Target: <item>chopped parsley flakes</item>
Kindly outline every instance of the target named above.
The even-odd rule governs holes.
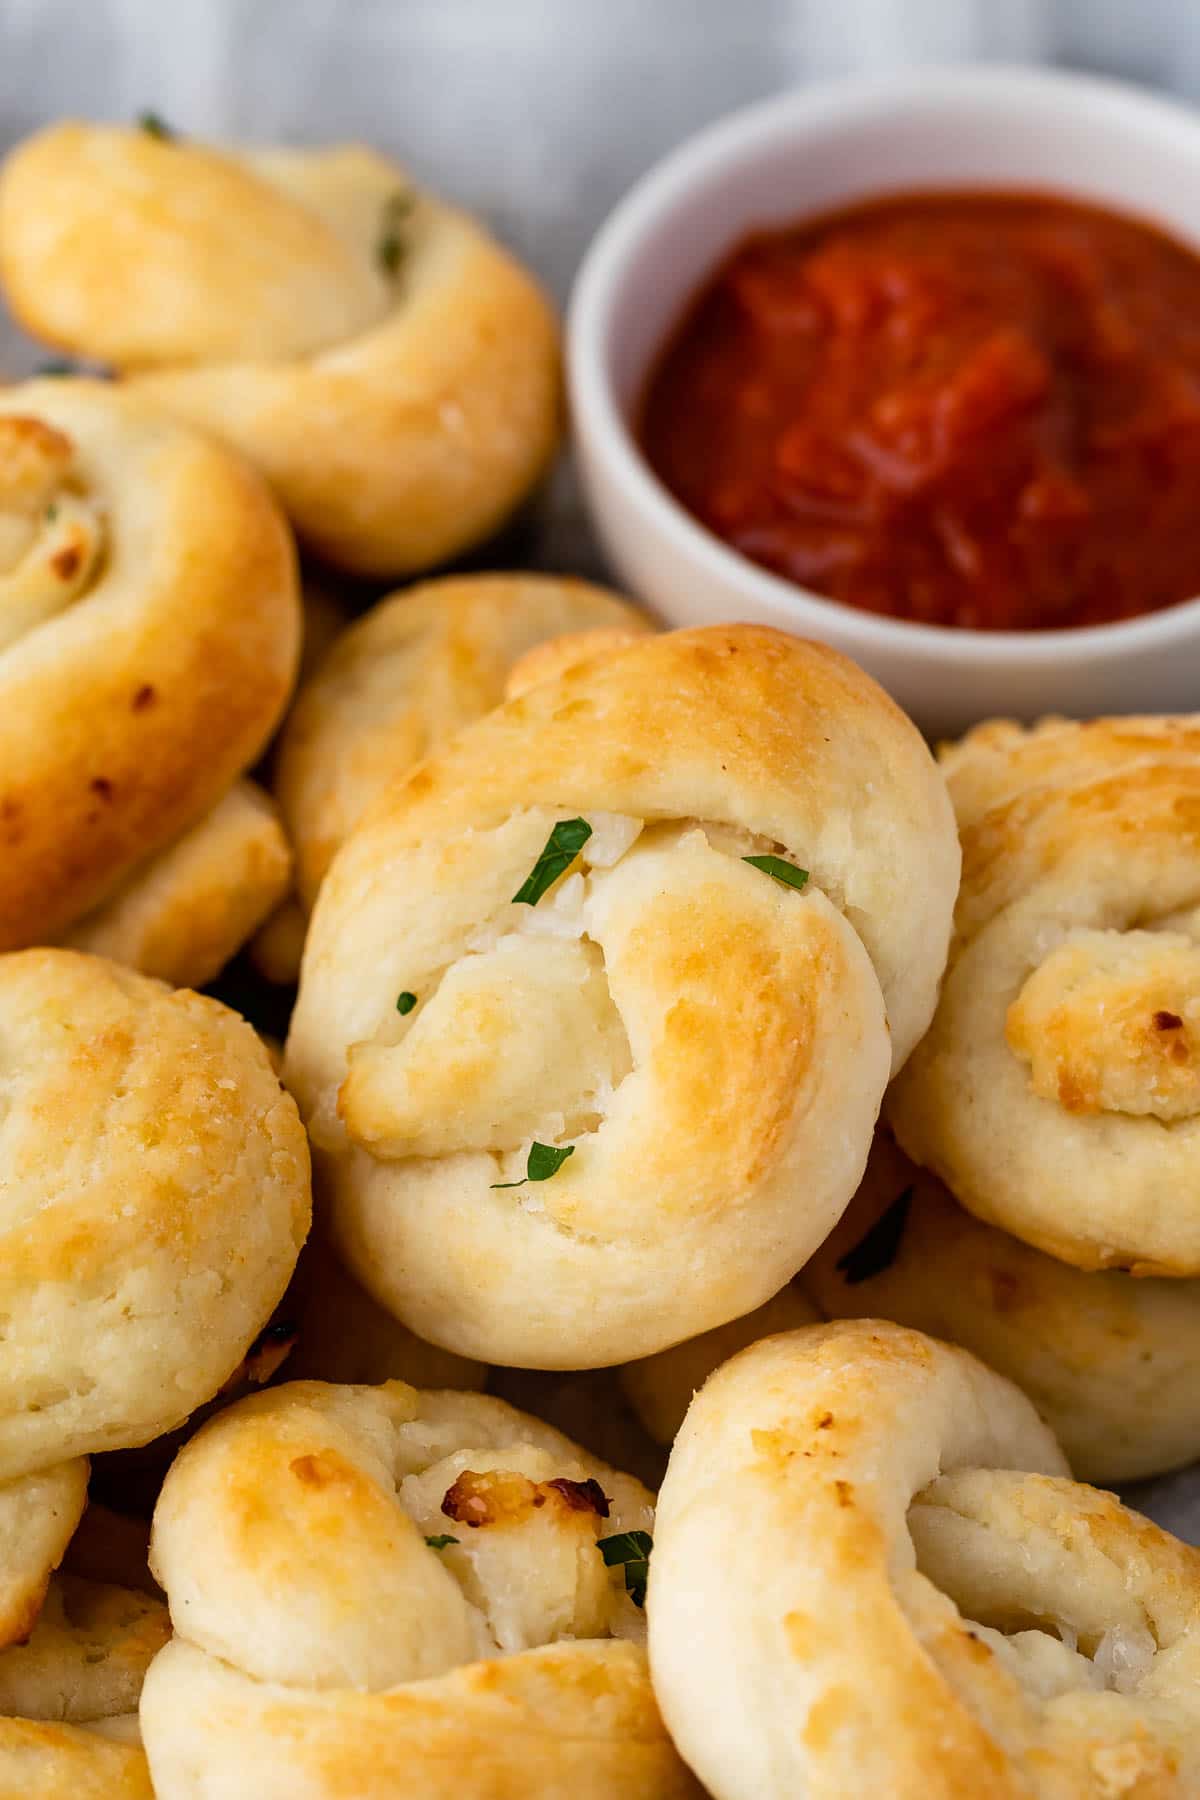
[[[612,1567],[623,1566],[626,1590],[636,1606],[642,1607],[645,1601],[649,1559],[653,1546],[652,1535],[642,1530],[635,1530],[596,1540],[606,1566]]]
[[[534,906],[559,877],[565,872],[592,834],[592,828],[583,817],[577,817],[556,823],[532,870],[513,898],[512,903]]]
[[[799,890],[805,886],[809,878],[809,872],[786,860],[773,855],[746,856],[742,860],[772,877],[781,884]]]
[[[574,1152],[575,1145],[557,1147],[543,1144],[536,1141],[531,1144],[527,1159],[526,1175],[518,1181],[492,1184],[492,1188],[516,1188],[528,1182],[538,1182],[550,1179]]]

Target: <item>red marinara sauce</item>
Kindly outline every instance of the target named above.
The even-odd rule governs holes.
[[[887,198],[747,241],[708,279],[663,350],[644,392],[639,434],[650,465],[691,514],[750,559],[816,591],[871,612],[928,623],[993,630],[1082,626],[1133,617],[1200,595],[1200,257],[1144,222],[1048,195],[947,192]]]

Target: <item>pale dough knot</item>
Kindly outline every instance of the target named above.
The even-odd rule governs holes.
[[[1007,1012],[1006,1037],[1011,1050],[1029,1065],[1032,1092],[1074,1113],[1112,1113],[1151,1116],[1166,1122],[1194,1116],[1200,1107],[1200,945],[1182,932],[1074,931],[1028,978]]]
[[[110,366],[165,410],[235,447],[266,474],[303,536],[327,559],[366,574],[403,573],[446,561],[492,533],[547,467],[561,418],[558,335],[552,307],[531,276],[472,220],[415,188],[404,169],[358,145],[298,150],[225,148],[133,128],[65,122],[37,133],[7,156],[0,174],[0,256],[7,302],[24,327],[64,350]],[[121,272],[136,269],[136,304]]]
[[[306,1109],[338,1249],[371,1295],[421,1337],[460,1354],[519,1368],[598,1367],[653,1352],[754,1309],[791,1277],[826,1235],[859,1181],[883,1089],[929,1020],[945,949],[958,857],[948,799],[923,742],[868,678],[831,652],[754,626],[633,637],[562,667],[467,727],[378,797],[343,843],[317,897],[287,1054],[288,1081]]]
[[[67,376],[0,389],[0,950],[53,942],[107,910],[96,946],[121,957],[171,910],[164,889],[180,897],[173,937],[220,940],[230,955],[242,938],[221,924],[221,915],[246,917],[245,889],[274,885],[245,870],[251,838],[287,880],[288,846],[260,800],[215,813],[240,775],[258,759],[286,701],[294,675],[300,625],[294,549],[285,521],[257,476],[213,439],[175,424],[120,383]],[[161,944],[138,964],[182,981],[208,982],[223,961],[161,954]],[[181,852],[172,871],[150,866],[173,850]],[[140,918],[131,921],[134,884],[142,886]]]
[[[1072,1481],[1053,1439],[1019,1389],[951,1345],[877,1319],[809,1326],[759,1341],[721,1366],[695,1396],[673,1448],[659,1498],[649,1596],[649,1645],[657,1697],[676,1744],[706,1786],[725,1800],[792,1800],[793,1795],[1023,1794],[1178,1800],[1199,1790],[1195,1662],[1200,1631],[1200,1554],[1102,1492]]]
[[[1200,718],[1193,716],[1048,720],[1029,730],[994,722],[971,733],[941,761],[960,823],[963,861],[954,940],[933,1025],[889,1093],[889,1121],[905,1153],[940,1177],[963,1206],[990,1224],[1075,1267],[1178,1277],[1200,1275],[1200,1208],[1193,1174],[1200,1142],[1200,920]]]
[[[588,1455],[552,1428],[490,1396],[418,1391],[400,1382],[362,1388],[307,1381],[282,1386],[225,1410],[194,1437],[173,1465],[156,1508],[150,1561],[168,1596],[177,1636],[153,1666],[142,1699],[142,1727],[157,1792],[181,1794],[192,1775],[209,1791],[243,1792],[245,1767],[260,1768],[263,1800],[372,1793],[454,1800],[468,1770],[470,1791],[619,1800],[690,1800],[694,1790],[657,1717],[644,1650],[643,1576],[623,1556],[648,1558],[653,1526],[652,1497],[637,1481]]]
[[[242,1019],[211,999],[169,988],[106,961],[69,950],[47,949],[0,956],[0,1034],[4,1063],[0,1113],[0,1315],[4,1329],[0,1377],[0,1485],[92,1451],[137,1447],[181,1425],[235,1370],[285,1291],[312,1215],[307,1147],[294,1104],[281,1090],[263,1046]],[[0,1588],[4,1571],[4,1510],[0,1486]]]

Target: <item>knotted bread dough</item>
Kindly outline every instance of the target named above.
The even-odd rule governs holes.
[[[171,1634],[165,1606],[147,1593],[69,1573],[55,1573],[86,1504],[88,1464],[82,1457],[43,1473],[0,1484],[0,1800],[152,1800],[149,1773],[139,1742],[136,1715],[144,1671]]]
[[[279,904],[291,884],[292,854],[275,806],[258,785],[244,779],[234,784],[211,812],[176,841],[138,867],[104,904],[83,917],[61,940],[68,946],[104,956],[174,985],[199,988],[211,982]]]
[[[36,950],[0,956],[0,1315],[5,1325],[0,1366],[0,1483],[95,1450],[142,1445],[177,1426],[218,1389],[242,1358],[287,1285],[310,1220],[308,1160],[300,1120],[252,1029],[220,1004],[185,991],[175,992],[112,963],[66,950]]]
[[[235,457],[108,383],[46,378],[0,391],[0,950],[53,940],[120,903],[121,888],[218,805],[264,745],[285,703],[298,655],[299,611],[291,534],[259,479]]]
[[[548,303],[529,274],[469,217],[416,189],[403,168],[359,145],[307,150],[221,148],[132,128],[64,122],[35,134],[10,154],[0,175],[0,276],[13,312],[34,336],[114,367],[159,406],[234,445],[267,475],[302,537],[330,562],[368,575],[404,574],[445,560],[487,536],[518,503],[544,470],[557,440],[561,399],[557,331]],[[129,270],[137,270],[136,304],[130,304]]]
[[[40,1616],[26,1640],[0,1649],[0,1800],[152,1800],[153,1790],[138,1731],[137,1709],[146,1668],[171,1635],[166,1606],[143,1593],[63,1574],[55,1578]]]
[[[86,1458],[78,1457],[35,1472],[0,1482],[0,1648],[26,1638],[40,1612],[53,1571],[59,1566],[86,1505],[89,1468]]]
[[[785,1800],[879,1794],[894,1800],[948,1800],[966,1793],[990,1800],[1186,1800],[1200,1780],[1200,1554],[1120,1505],[1113,1496],[1072,1482],[1052,1436],[1017,1389],[963,1352],[895,1325],[855,1320],[767,1338],[729,1361],[700,1391],[677,1438],[660,1497],[648,1597],[650,1654],[657,1696],[678,1747],[717,1800]]]
[[[552,576],[492,574],[443,578],[387,597],[337,637],[298,692],[279,743],[274,786],[297,856],[297,886],[308,909],[338,848],[381,792],[456,733],[501,702],[513,667],[526,658],[531,679],[539,670],[531,655],[539,648],[561,655],[554,641],[580,633],[617,632],[625,639],[648,630],[642,615],[615,595],[585,582]]]
[[[382,799],[336,857],[316,903],[288,1049],[287,1078],[308,1118],[334,1238],[357,1279],[421,1337],[480,1359],[531,1367],[586,1367],[627,1360],[754,1309],[785,1282],[827,1233],[859,1183],[883,1086],[928,1022],[942,965],[959,863],[953,821],[939,775],[913,726],[866,676],[834,652],[759,627],[732,626],[649,637],[535,685],[467,730]],[[563,828],[577,845],[535,905],[513,900]]]
[[[40,1614],[27,1638],[0,1650],[0,1747],[7,1719],[33,1719],[84,1724],[136,1716],[145,1671],[171,1635],[166,1606],[146,1593],[67,1574],[54,1576]]]
[[[596,1540],[653,1526],[652,1498],[640,1484],[588,1456],[560,1434],[493,1398],[413,1389],[397,1381],[373,1388],[292,1383],[234,1406],[206,1425],[180,1454],[165,1483],[153,1520],[152,1565],[168,1596],[177,1637],[154,1661],[142,1696],[141,1720],[158,1800],[252,1791],[262,1800],[330,1800],[346,1794],[504,1800],[519,1790],[552,1800],[686,1800],[696,1793],[658,1721],[641,1644],[645,1625],[619,1565],[607,1566]]]
[[[136,1719],[98,1720],[88,1725],[10,1718],[0,1720],[0,1800],[156,1800],[146,1760],[137,1736]]]
[[[1051,720],[1029,731],[1000,723],[981,727],[948,753],[943,763],[963,832],[963,877],[951,960],[937,1017],[889,1100],[889,1115],[901,1145],[979,1216],[1073,1265],[1173,1276],[1200,1275],[1200,722],[1191,718],[1129,718],[1078,724]]]

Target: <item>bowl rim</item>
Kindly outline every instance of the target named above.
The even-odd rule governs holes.
[[[1092,662],[1104,662],[1194,636],[1200,623],[1200,595],[1131,619],[1084,626],[1012,631],[936,625],[869,612],[805,587],[756,564],[697,521],[671,494],[644,457],[614,392],[608,357],[608,319],[634,263],[666,216],[731,167],[745,167],[789,137],[828,125],[849,125],[908,100],[934,106],[958,105],[968,91],[1005,100],[1065,101],[1100,132],[1119,124],[1165,141],[1188,135],[1200,156],[1200,112],[1129,82],[1074,70],[994,62],[986,65],[938,64],[888,73],[842,76],[787,90],[736,109],[691,135],[648,168],[619,199],[593,238],[578,269],[567,306],[567,367],[573,435],[598,454],[650,528],[682,558],[706,562],[724,587],[742,587],[750,597],[818,633],[831,614],[843,643],[855,638],[866,650],[888,650],[901,658],[931,651],[963,662],[1049,664],[1072,652]]]

